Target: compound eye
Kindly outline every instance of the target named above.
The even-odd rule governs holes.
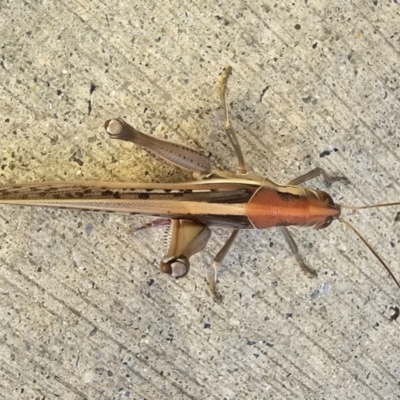
[[[323,191],[318,191],[318,196],[321,201],[333,208],[334,208],[335,204],[331,196],[327,193]]]

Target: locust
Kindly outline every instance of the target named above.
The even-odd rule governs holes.
[[[166,229],[167,240],[167,250],[160,262],[161,271],[177,279],[187,275],[190,269],[190,258],[205,248],[211,235],[211,226],[231,229],[229,238],[213,260],[208,278],[209,292],[218,299],[216,287],[218,270],[240,232],[246,230],[277,228],[282,234],[301,269],[311,276],[316,275],[315,271],[306,264],[288,227],[307,227],[322,230],[337,220],[349,227],[362,241],[386,270],[400,289],[400,284],[388,266],[367,241],[350,223],[341,217],[342,207],[355,210],[400,205],[399,202],[357,207],[344,206],[334,202],[329,193],[303,186],[307,181],[322,176],[326,182],[348,181],[346,177],[332,176],[319,167],[282,185],[273,182],[248,170],[236,133],[230,121],[226,96],[228,79],[232,71],[230,66],[223,71],[219,89],[224,117],[224,129],[239,162],[235,173],[211,169],[209,158],[197,151],[182,145],[145,134],[134,128],[121,118],[108,119],[105,123],[105,130],[111,138],[131,142],[163,161],[185,170],[191,171],[194,177],[192,181],[177,183],[140,183],[77,181],[73,182],[38,182],[6,185],[0,186],[0,204],[7,205],[48,207],[138,214],[156,217],[153,221],[134,230],[156,227]]]

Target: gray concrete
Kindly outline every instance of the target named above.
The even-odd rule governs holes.
[[[216,168],[235,169],[235,158],[222,129],[222,117],[217,90],[218,77],[225,64],[234,67],[229,94],[233,119],[251,169],[280,183],[318,166],[349,177],[351,185],[338,184],[329,189],[336,201],[355,205],[400,200],[399,173],[400,162],[399,131],[400,7],[397,1],[224,2],[217,8],[212,1],[129,2],[117,1],[23,2],[0,2],[0,59],[1,183],[47,180],[179,181],[187,176],[161,164],[129,144],[109,140],[101,126],[108,117],[122,116],[139,129],[210,152]],[[361,242],[337,221],[327,231],[293,230],[302,253],[320,275],[312,280],[302,274],[277,231],[244,232],[227,259],[218,285],[224,302],[215,305],[206,292],[205,276],[213,256],[222,245],[229,232],[216,230],[206,251],[195,257],[189,278],[176,282],[158,272],[158,262],[163,253],[162,232],[151,230],[133,236],[131,228],[148,220],[125,215],[4,207],[0,208],[0,270],[1,292],[0,399],[395,399],[400,397],[399,320],[390,322],[391,307],[399,305],[400,291]],[[399,222],[395,222],[396,208],[347,215],[400,277]],[[90,84],[97,86],[92,98],[92,113],[88,115]],[[324,188],[322,180],[316,180],[315,187]]]

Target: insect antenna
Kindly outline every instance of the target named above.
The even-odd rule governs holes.
[[[387,265],[372,247],[366,240],[358,231],[354,226],[347,221],[339,217],[337,219],[341,222],[343,223],[351,229],[368,248],[381,264],[386,270],[399,288],[400,288],[400,284],[390,269]],[[343,206],[341,207],[352,209],[362,209],[367,208],[382,207],[394,205],[400,205],[400,203],[390,203],[386,204],[382,204],[374,206],[354,207],[347,207]]]
[[[385,203],[373,205],[361,206],[354,206],[340,205],[341,208],[349,209],[354,210],[368,209],[375,208],[379,208],[395,206],[399,206],[400,204],[400,202],[395,202],[391,203]]]

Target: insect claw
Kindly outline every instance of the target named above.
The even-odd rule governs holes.
[[[325,182],[327,187],[331,187],[332,185],[332,183],[341,181],[343,184],[347,185],[351,183],[351,182],[347,177],[341,176],[329,176],[329,178],[328,180],[325,176]]]
[[[208,286],[208,292],[216,303],[221,303],[222,301],[222,296],[217,292],[216,287],[215,273],[213,273],[209,278],[207,282]]]
[[[303,271],[312,278],[318,277],[318,273],[313,269],[309,267],[306,265],[300,265]]]

